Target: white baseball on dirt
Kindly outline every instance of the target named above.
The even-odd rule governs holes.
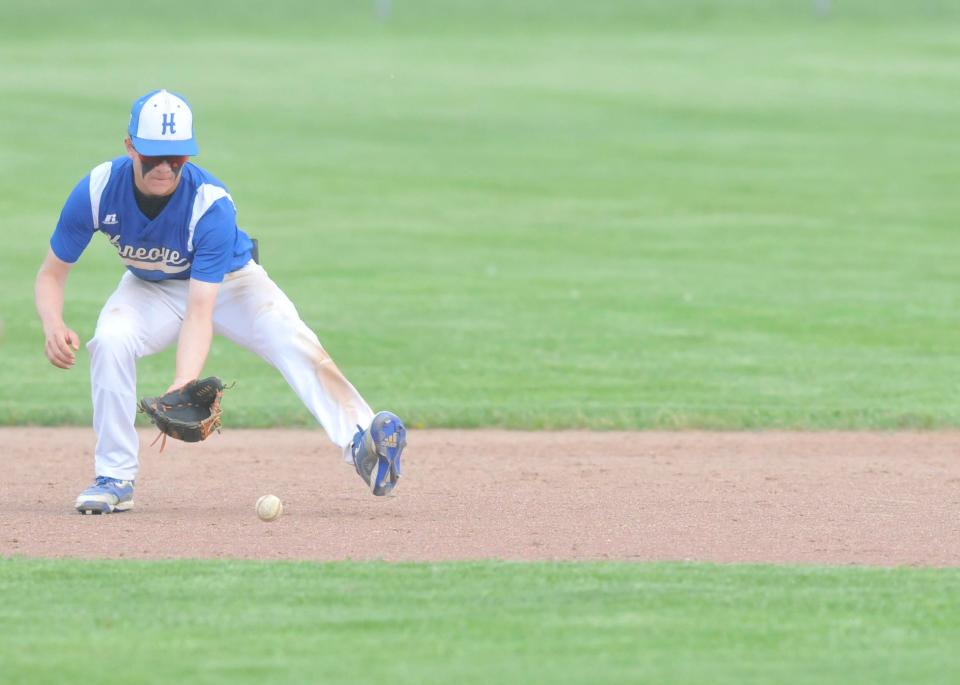
[[[283,505],[280,499],[276,495],[269,494],[260,497],[257,502],[256,507],[257,516],[263,521],[268,522],[274,521],[280,517],[283,511]]]

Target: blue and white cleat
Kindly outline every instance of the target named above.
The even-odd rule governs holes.
[[[93,485],[82,492],[76,500],[75,508],[82,514],[103,514],[131,510],[134,505],[133,497],[134,481],[126,480],[121,480],[103,476],[98,476]]]
[[[377,496],[386,495],[394,489],[401,474],[400,465],[402,452],[406,444],[406,429],[402,421],[393,413],[384,411],[378,413],[373,419],[369,428],[365,431],[359,427],[352,441],[351,448],[354,464],[358,473],[368,485],[372,493]]]

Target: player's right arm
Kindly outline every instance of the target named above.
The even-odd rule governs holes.
[[[37,311],[42,324],[45,337],[45,354],[50,362],[59,368],[68,369],[75,363],[76,358],[75,351],[79,349],[79,339],[75,331],[69,328],[63,320],[64,293],[68,272],[73,265],[62,260],[50,249],[38,272],[35,284],[35,298]]]
[[[50,241],[50,248],[38,272],[35,283],[35,303],[45,336],[45,354],[53,366],[65,369],[72,367],[76,360],[75,351],[79,350],[79,336],[64,323],[63,314],[65,287],[69,271],[89,242],[94,231],[90,194],[90,177],[87,176],[77,184],[66,201],[59,220]]]

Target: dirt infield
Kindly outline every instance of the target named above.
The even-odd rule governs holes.
[[[401,484],[395,496],[374,499],[321,431],[228,431],[196,446],[169,440],[164,454],[148,446],[154,432],[145,431],[133,513],[82,517],[71,509],[75,496],[92,478],[93,433],[90,429],[0,428],[3,449],[0,458],[0,554],[59,557],[445,560],[480,559],[547,560],[691,560],[741,562],[959,566],[960,557],[960,433],[632,433],[464,431],[411,431]],[[260,523],[253,510],[257,497],[274,492],[285,502],[286,514],[275,523]]]

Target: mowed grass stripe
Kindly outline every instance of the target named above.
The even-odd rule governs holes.
[[[597,683],[633,682],[946,683],[960,673],[960,658],[953,647],[960,638],[960,573],[956,570],[683,565],[461,563],[440,565],[328,563],[46,561],[11,558],[0,560],[0,587],[6,600],[0,608],[0,657],[6,682],[53,683],[84,679],[91,669],[121,659],[127,683],[367,682],[420,683],[462,682]]]

